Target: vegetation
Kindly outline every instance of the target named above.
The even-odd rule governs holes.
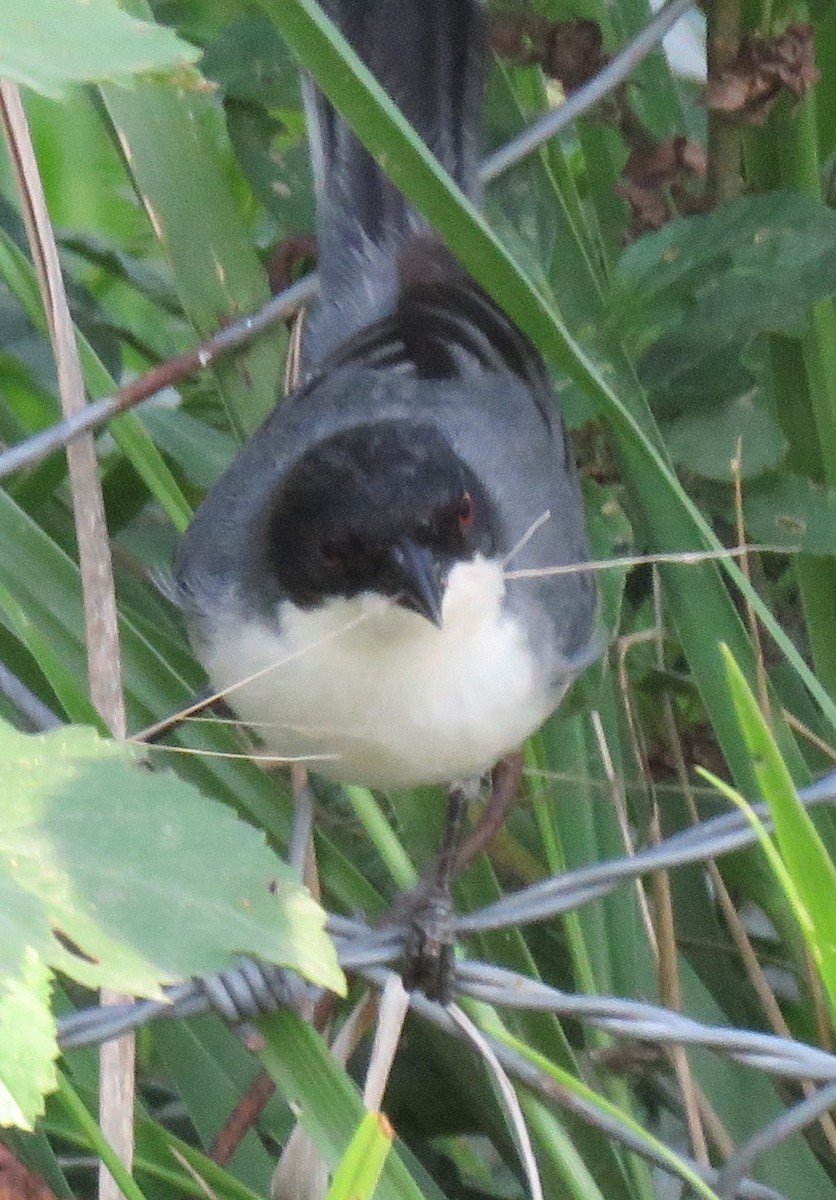
[[[58,246],[86,396],[107,396],[260,307],[306,267],[313,208],[296,66],[301,60],[476,277],[535,339],[553,368],[581,464],[591,533],[611,648],[527,749],[524,793],[503,834],[457,886],[458,910],[475,910],[542,877],[625,854],[729,807],[729,794],[770,802],[775,843],[643,879],[556,920],[472,936],[465,953],[575,992],[657,1002],[711,1025],[768,1031],[830,1049],[836,989],[832,813],[801,814],[794,790],[832,766],[836,704],[836,216],[831,206],[836,145],[836,4],[709,0],[709,86],[676,77],[658,52],[574,125],[487,187],[484,219],[467,205],[308,0],[5,0],[0,23],[0,101],[7,141],[0,153],[0,443],[16,446],[60,419],[60,399],[77,395],[68,327],[33,182],[40,176]],[[319,910],[284,865],[294,813],[289,776],[248,759],[241,731],[217,719],[189,719],[154,748],[117,744],[188,704],[204,682],[162,581],[192,510],[281,391],[293,330],[280,321],[227,357],[206,356],[190,375],[165,365],[152,400],[114,420],[94,438],[119,619],[110,623],[95,473],[80,446],[70,471],[63,451],[13,473],[0,485],[0,896],[0,1122],[12,1154],[61,1196],[95,1195],[91,1156],[106,1156],[128,1197],[262,1196],[297,1115],[334,1175],[331,1196],[369,1196],[384,1158],[377,1197],[518,1198],[528,1193],[511,1123],[477,1051],[411,1015],[381,1105],[400,1140],[387,1158],[388,1126],[365,1117],[359,1090],[368,1038],[343,1070],[316,1030],[288,1011],[262,1021],[258,1054],[213,1016],[147,1024],[138,1036],[135,1169],[121,1174],[97,1124],[97,1058],[90,1048],[58,1054],[53,1015],[92,1004],[97,987],[155,997],[163,984],[222,967],[234,953],[255,952],[339,993],[344,987]],[[716,1167],[804,1092],[722,1055],[619,1040],[590,1025],[469,1002],[469,1018],[547,1072],[564,1104],[520,1088],[522,1109],[546,1196],[640,1200],[674,1194],[642,1160],[564,1102],[591,1098],[635,1131]],[[488,149],[502,146],[591,74],[649,21],[647,0],[509,3],[492,14],[496,51],[487,104]],[[324,909],[376,918],[427,859],[437,841],[444,798],[434,791],[381,796],[331,788],[317,791],[316,849]],[[836,1127],[826,1118],[757,1160],[755,1177],[787,1198],[827,1197],[836,1183]],[[218,1134],[263,1067],[276,1082],[226,1159],[209,1157]],[[353,979],[330,1015],[339,1026],[364,993]],[[28,161],[18,83],[38,164]]]

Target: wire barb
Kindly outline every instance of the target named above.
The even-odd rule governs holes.
[[[744,1177],[760,1152],[803,1130],[836,1102],[836,1055],[815,1047],[771,1034],[708,1025],[657,1005],[616,997],[573,995],[500,967],[481,962],[457,961],[455,969],[456,996],[486,1002],[500,1010],[508,1008],[545,1012],[595,1027],[623,1039],[705,1048],[752,1068],[785,1079],[812,1080],[824,1086],[757,1133],[718,1172],[663,1151],[607,1109],[564,1086],[496,1038],[487,1038],[492,1053],[510,1077],[526,1084],[551,1103],[559,1103],[665,1171],[699,1176],[725,1198],[737,1196],[745,1200],[785,1200],[779,1193]],[[602,863],[549,880],[456,921],[457,934],[516,926],[522,921],[541,920],[566,912],[657,869],[702,861],[754,843],[755,833],[742,816],[736,812],[713,818],[627,858]],[[240,1025],[285,1005],[298,1009],[315,1001],[316,990],[283,968],[244,959],[236,968],[168,989],[165,1000],[80,1011],[59,1020],[59,1039],[63,1048],[100,1042],[155,1019],[191,1016],[213,1007],[229,1021]],[[362,919],[331,915],[327,923],[343,970],[360,974],[375,987],[382,987],[401,955],[407,930],[398,926],[371,929]],[[409,1003],[414,1011],[458,1038],[464,1036],[444,1007],[412,992]],[[798,793],[805,806],[836,801],[836,770]]]

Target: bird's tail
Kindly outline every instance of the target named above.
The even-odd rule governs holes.
[[[321,0],[324,9],[458,185],[472,198],[477,197],[485,64],[485,36],[482,0]],[[317,223],[322,303],[313,325],[307,358],[320,359],[336,342],[391,310],[397,291],[397,261],[406,238],[424,228],[421,221],[330,104],[310,85],[306,86],[306,103],[317,200]]]

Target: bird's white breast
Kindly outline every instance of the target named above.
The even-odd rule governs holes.
[[[216,688],[225,691],[230,704],[278,757],[310,758],[312,769],[337,780],[384,788],[448,781],[484,772],[536,728],[556,704],[513,617],[502,611],[503,584],[501,564],[479,558],[453,567],[445,594],[441,628],[375,594],[331,601],[314,610],[303,610],[283,601],[274,622],[250,620],[218,628],[201,655]]]

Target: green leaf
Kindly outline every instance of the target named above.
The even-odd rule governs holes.
[[[57,1087],[55,1066],[58,1050],[55,1026],[49,1007],[51,972],[33,948],[26,947],[21,972],[16,976],[3,978],[0,984],[0,1126],[15,1126],[31,1130],[33,1120],[44,1114],[43,1096]]]
[[[836,292],[836,213],[810,195],[779,190],[765,195],[743,197],[711,213],[672,221],[655,234],[638,239],[622,256],[613,278],[612,295],[616,315],[646,343],[657,339],[663,331],[680,326],[693,343],[702,343],[706,357],[719,345],[750,340],[756,333],[800,331],[811,304]]]
[[[115,0],[4,0],[0,13],[0,75],[55,98],[62,97],[69,85],[97,81],[124,81],[131,76],[152,71],[157,72],[194,61],[200,52],[176,36],[172,30],[134,19],[121,10]]]
[[[727,648],[722,646],[727,678],[737,718],[753,757],[754,769],[762,797],[768,805],[775,829],[775,839],[790,882],[801,904],[801,925],[830,997],[832,1010],[836,1015],[836,868],[818,834],[810,816],[800,802],[791,777],[776,745],[766,721],[742,673]]]
[[[836,555],[836,491],[799,476],[783,473],[758,481],[744,490],[743,504],[745,523],[749,536],[766,544],[785,545],[813,555]]]
[[[786,454],[787,442],[779,425],[767,411],[756,390],[736,397],[707,412],[684,413],[670,422],[664,430],[668,448],[674,463],[702,477],[722,481],[732,481],[735,475],[731,465],[736,459],[740,465],[740,476],[746,480],[778,466]]]
[[[66,1076],[62,1074],[59,1078],[59,1093],[60,1099],[75,1128],[74,1132],[81,1133],[83,1144],[89,1147],[108,1169],[125,1200],[145,1200],[145,1196],[134,1180],[130,1172],[101,1130],[91,1111],[72,1086]]]
[[[174,775],[142,770],[132,749],[100,738],[90,729],[69,727],[34,738],[0,725],[0,756],[5,784],[5,802],[0,822],[0,849],[9,876],[27,897],[36,897],[43,909],[20,908],[21,921],[12,931],[18,947],[33,946],[47,961],[89,985],[152,996],[159,994],[159,984],[226,967],[233,956],[250,953],[294,969],[322,986],[341,991],[342,979],[331,943],[323,931],[324,914],[267,846],[263,835]],[[80,954],[60,946],[51,930],[57,928]]]
[[[225,28],[207,47],[201,63],[202,73],[221,87],[227,97],[257,103],[270,109],[301,108],[301,96],[297,66],[271,21],[261,15],[252,15],[234,22]]]
[[[326,1200],[372,1200],[382,1169],[394,1137],[394,1132],[389,1122],[382,1113],[368,1112],[363,1119],[334,1175]]]
[[[294,1013],[285,1010],[263,1019],[259,1027],[267,1042],[261,1056],[265,1065],[328,1166],[336,1170],[366,1113],[356,1087],[343,1069],[335,1061],[321,1038]],[[422,1192],[406,1167],[400,1151],[385,1157],[375,1200],[422,1200]]]
[[[269,298],[268,281],[254,248],[252,234],[234,200],[225,171],[217,107],[213,98],[142,81],[129,91],[106,84],[100,92],[160,248],[170,264],[182,306],[200,338],[214,334],[222,324],[252,312]],[[280,376],[281,339],[273,332],[212,365],[232,427],[241,437],[253,431],[275,404]],[[146,0],[130,0],[129,7],[141,16],[150,12]]]

